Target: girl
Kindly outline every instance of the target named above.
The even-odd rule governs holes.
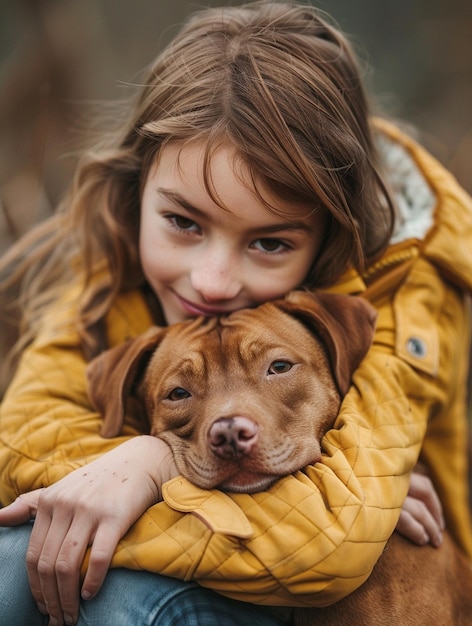
[[[420,457],[444,506],[447,527],[463,550],[472,556],[471,530],[467,504],[465,390],[468,322],[466,296],[472,288],[472,212],[470,200],[441,166],[399,130],[370,116],[356,61],[344,36],[309,6],[263,2],[235,8],[213,9],[197,13],[151,67],[128,118],[108,144],[84,158],[60,212],[4,258],[5,289],[21,279],[25,347],[1,408],[0,497],[6,507],[0,514],[2,550],[0,622],[15,624],[282,624],[289,618],[281,606],[329,604],[349,593],[366,579],[396,525],[416,541],[440,544],[441,510],[423,479],[411,472]],[[129,419],[121,437],[107,441],[99,436],[101,418],[92,410],[86,391],[84,370],[91,357],[155,324],[169,324],[198,315],[215,315],[273,300],[298,287],[362,294],[376,306],[380,315],[374,345],[356,373],[333,429],[323,438],[324,461],[277,482],[267,492],[250,495],[200,491],[178,475],[167,445],[139,430]]]

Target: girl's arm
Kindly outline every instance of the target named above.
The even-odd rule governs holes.
[[[86,551],[90,546],[87,572],[83,584],[84,599],[90,597],[101,587],[117,544],[132,525],[151,505],[161,500],[161,484],[178,474],[171,450],[163,441],[151,436],[137,436],[85,466],[74,471],[50,487],[37,490],[21,496],[7,508],[0,510],[0,525],[14,525],[35,518],[27,555],[28,572],[32,593],[40,610],[61,623],[65,615],[67,623],[75,623],[78,615],[80,580],[80,570]]]
[[[17,373],[0,408],[0,484],[2,504],[7,504],[20,494],[25,494],[8,507],[0,509],[0,525],[13,525],[35,518],[28,555],[28,570],[33,594],[39,606],[61,621],[63,614],[77,616],[80,569],[86,550],[90,546],[88,574],[85,579],[85,588],[97,589],[101,584],[118,541],[146,509],[162,499],[162,483],[177,475],[172,453],[165,443],[153,437],[140,435],[139,424],[127,423],[123,437],[108,441],[100,436],[101,417],[91,409],[86,391],[85,378],[86,364],[79,348],[79,337],[54,314],[46,322],[42,333],[24,353]],[[143,330],[150,323],[137,302],[129,302],[130,295],[114,313],[114,328],[126,336]],[[131,324],[125,314],[131,309],[134,313]]]
[[[72,321],[75,315],[73,306],[68,306],[63,302],[48,315],[36,340],[24,351],[15,376],[0,406],[0,502],[5,505],[14,500],[18,495],[53,484],[74,470],[94,460],[130,438],[143,433],[138,422],[128,420],[121,436],[113,440],[101,438],[100,433],[102,419],[92,408],[87,392],[86,379],[86,363],[80,345],[80,339]],[[119,298],[108,320],[110,345],[115,345],[145,331],[152,323],[144,302],[139,293],[129,292]],[[71,288],[71,296],[63,299],[73,302],[76,290]]]

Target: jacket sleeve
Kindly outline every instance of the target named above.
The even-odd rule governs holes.
[[[192,579],[236,599],[272,605],[327,605],[347,595],[367,578],[395,527],[408,488],[410,473],[418,459],[430,419],[450,409],[455,395],[463,398],[464,378],[464,356],[467,319],[464,298],[457,290],[445,283],[430,264],[419,258],[393,300],[381,290],[373,297],[380,313],[374,345],[354,376],[352,387],[344,401],[334,428],[325,435],[323,461],[282,479],[266,492],[251,495],[201,491],[180,477],[164,485],[164,502],[152,507],[122,540],[115,555],[114,565],[147,569],[183,579]]]
[[[86,391],[86,363],[80,348],[80,339],[70,320],[72,307],[61,306],[44,320],[43,327],[35,341],[23,353],[15,376],[6,393],[0,408],[0,501],[3,506],[14,500],[19,494],[50,485],[63,477],[74,469],[87,463],[134,435],[139,434],[135,425],[127,424],[122,437],[111,440],[103,439],[100,435],[101,417],[92,410]],[[145,330],[150,323],[140,299],[125,298],[112,313],[115,336],[111,339],[118,342]],[[130,306],[136,311],[134,328],[125,312]]]

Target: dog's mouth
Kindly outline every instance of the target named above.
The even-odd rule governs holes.
[[[280,478],[280,475],[262,474],[243,471],[239,471],[216,486],[223,491],[239,493],[252,493],[265,490],[277,480]]]
[[[160,435],[172,448],[177,466],[181,474],[198,487],[202,489],[218,489],[225,492],[244,493],[251,493],[264,491],[283,476],[290,474],[318,459],[319,454],[312,450],[310,456],[306,452],[306,439],[303,443],[305,455],[300,445],[295,445],[289,438],[284,439],[283,445],[270,445],[270,453],[262,446],[253,448],[250,455],[242,455],[222,458],[205,450],[203,454],[199,452],[200,448],[196,446],[192,446],[175,436],[168,436],[168,432]]]
[[[192,455],[182,456],[176,454],[175,458],[180,472],[191,482],[203,489],[218,489],[226,492],[245,493],[252,493],[265,490],[284,474],[271,472],[269,468],[256,463],[251,463],[251,467],[245,467],[247,459],[236,459],[232,462],[218,463],[214,458],[212,463],[205,463],[206,458],[196,458]]]

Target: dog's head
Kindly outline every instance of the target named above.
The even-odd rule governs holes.
[[[165,328],[154,327],[141,336],[106,352],[90,363],[88,370],[89,392],[92,403],[104,418],[102,435],[106,437],[118,436],[122,428],[125,415],[142,412],[149,422],[150,432],[166,441],[172,449],[180,472],[199,487],[250,492],[265,488],[280,476],[286,475],[321,459],[321,437],[334,421],[342,398],[349,388],[352,374],[372,343],[376,317],[375,310],[362,298],[322,293],[313,294],[297,291],[282,299],[217,318],[199,318]]]

